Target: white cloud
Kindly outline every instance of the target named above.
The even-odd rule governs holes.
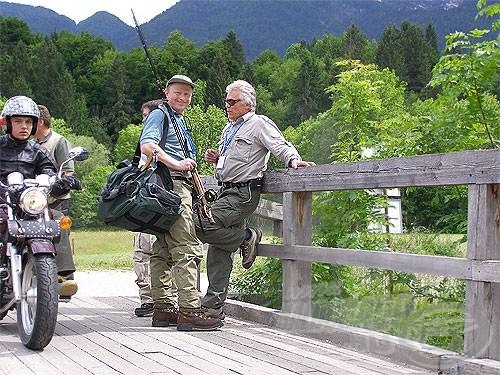
[[[116,16],[129,25],[134,26],[131,10],[132,8],[139,24],[145,23],[175,4],[179,0],[149,0],[145,1],[131,0],[122,0],[118,1],[112,0],[72,0],[68,1],[54,0],[21,0],[11,1],[7,0],[8,2],[35,6],[42,6],[52,10],[59,14],[64,15],[72,19],[77,23],[88,18],[99,11],[106,11]]]

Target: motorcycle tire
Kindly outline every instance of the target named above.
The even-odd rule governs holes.
[[[50,254],[40,254],[34,255],[29,252],[23,258],[23,272],[21,284],[21,289],[22,299],[16,304],[18,329],[21,342],[28,348],[34,350],[41,350],[48,345],[52,338],[54,333],[57,320],[58,308],[58,289],[57,268],[54,256]]]

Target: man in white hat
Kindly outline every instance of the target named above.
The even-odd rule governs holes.
[[[168,81],[164,92],[172,112],[163,104],[149,114],[144,123],[144,129],[140,140],[142,153],[148,155],[156,151],[159,169],[168,168],[172,181],[163,181],[166,185],[173,184],[173,189],[181,198],[183,211],[180,217],[176,220],[167,233],[156,235],[157,239],[154,243],[150,260],[151,276],[151,292],[153,300],[153,310],[152,325],[156,327],[164,327],[177,324],[177,329],[182,331],[201,330],[213,330],[223,326],[220,319],[207,316],[201,308],[201,302],[197,288],[197,271],[203,257],[201,242],[197,238],[193,219],[192,198],[193,188],[190,171],[196,167],[194,156],[194,145],[186,129],[183,118],[183,112],[190,103],[195,85],[190,78],[184,75],[175,75]],[[186,156],[174,129],[175,122],[186,139],[190,155]],[[172,282],[165,275],[171,271],[177,289],[178,301],[175,301],[175,296],[172,292]],[[168,127],[164,147],[159,146],[164,131]]]

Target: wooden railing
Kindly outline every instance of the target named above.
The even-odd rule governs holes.
[[[259,256],[279,258],[283,264],[283,281],[282,310],[307,316],[311,315],[311,261],[342,265],[349,265],[452,277],[466,280],[466,292],[464,340],[464,354],[470,357],[500,360],[500,150],[496,149],[378,160],[370,160],[353,163],[323,165],[302,169],[281,169],[265,173],[263,192],[268,193],[283,193],[282,216],[278,205],[263,202],[256,212],[277,222],[283,219],[282,229],[277,223],[274,231],[283,233],[283,245],[263,244],[259,246]],[[468,185],[468,209],[467,252],[466,258],[461,258],[390,252],[319,247],[311,246],[312,218],[312,192],[354,189],[365,189],[422,186],[441,186],[446,185]],[[208,178],[205,183],[211,185],[215,182]]]

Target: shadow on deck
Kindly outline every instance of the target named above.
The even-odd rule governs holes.
[[[427,374],[436,373],[410,367],[401,363],[396,364],[385,359],[342,348],[329,342],[290,333],[258,323],[240,320],[228,315],[223,329],[213,332],[178,332],[175,327],[163,328],[152,328],[150,318],[136,318],[132,312],[137,305],[137,298],[113,296],[103,297],[80,296],[76,295],[69,304],[60,304],[56,334],[50,344],[42,352],[33,352],[23,347],[19,340],[13,312],[0,322],[0,373],[21,375],[28,374],[185,374],[309,374]],[[244,312],[248,315],[253,311],[263,318],[266,314],[265,309],[254,310],[245,304],[233,303],[228,307],[231,312]]]

